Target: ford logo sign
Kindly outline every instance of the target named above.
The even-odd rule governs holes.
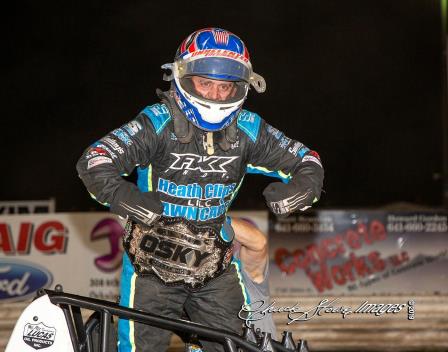
[[[37,290],[48,287],[52,284],[53,278],[50,272],[46,269],[36,264],[23,261],[15,260],[0,259],[0,302],[9,301],[21,301],[33,297]]]

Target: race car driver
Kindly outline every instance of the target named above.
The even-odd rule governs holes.
[[[217,28],[207,28],[192,33],[179,46],[173,63],[161,66],[172,72],[164,78],[172,83],[168,92],[157,91],[161,102],[144,108],[135,119],[116,129],[87,148],[77,164],[78,173],[93,198],[110,207],[112,212],[128,219],[124,244],[127,252],[124,256],[121,283],[121,304],[171,317],[180,317],[184,308],[192,320],[217,328],[224,328],[240,333],[242,323],[237,317],[243,298],[235,267],[231,265],[233,232],[226,219],[226,214],[240,187],[246,173],[256,173],[278,178],[282,182],[273,182],[262,192],[272,213],[282,216],[310,207],[320,196],[323,180],[323,170],[319,155],[298,141],[292,140],[266,122],[256,113],[242,109],[250,86],[260,93],[267,89],[264,79],[253,71],[247,48],[240,38],[228,31]],[[166,331],[121,319],[119,323],[119,351],[165,351],[169,341],[169,335]],[[138,179],[137,186],[122,177],[132,172],[137,167]],[[203,340],[204,350],[217,352],[221,347]]]

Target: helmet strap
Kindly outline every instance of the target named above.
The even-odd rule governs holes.
[[[184,116],[182,112],[179,108],[174,100],[173,94],[175,90],[171,89],[168,91],[164,92],[157,88],[156,92],[158,96],[161,100],[168,108],[173,119],[174,132],[179,142],[185,144],[190,143],[193,137],[194,127]]]
[[[236,121],[236,117],[229,126],[222,130],[218,131],[215,132],[216,138],[216,140],[218,144],[223,151],[227,151],[232,147],[230,146],[238,140],[237,126]]]

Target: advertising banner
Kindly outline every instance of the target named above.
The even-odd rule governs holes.
[[[278,219],[272,216],[269,221],[271,274],[270,278],[271,294],[277,296],[324,294],[350,295],[365,294],[419,294],[448,293],[448,212],[393,212],[371,211],[319,211],[299,214],[283,219]]]
[[[56,205],[55,204],[55,199],[50,199],[48,200],[39,200],[17,201],[0,201],[0,215],[20,214],[53,213],[55,212]]]
[[[56,213],[46,214],[0,216],[0,302],[18,301],[31,299],[40,288],[53,288],[57,284],[61,284],[65,292],[83,295],[112,301],[116,301],[119,293],[119,283],[123,250],[122,243],[123,227],[117,217],[110,213]],[[267,212],[234,212],[233,215],[247,219],[258,226],[262,231],[267,232],[268,221]]]
[[[33,297],[39,288],[53,288],[57,284],[61,284],[66,292],[115,301],[118,294],[119,278],[122,252],[121,245],[121,239],[123,228],[114,215],[107,213],[56,213],[52,214],[0,216],[0,302],[25,300]]]

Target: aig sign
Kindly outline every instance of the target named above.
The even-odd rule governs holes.
[[[21,222],[19,226],[18,233],[13,235],[10,225],[6,223],[0,223],[0,253],[3,253],[7,255],[16,255],[14,254],[24,255],[29,254],[33,245],[36,250],[46,254],[66,253],[68,239],[67,232],[68,232],[63,224],[58,221],[46,221],[35,228],[34,224],[30,222]]]

